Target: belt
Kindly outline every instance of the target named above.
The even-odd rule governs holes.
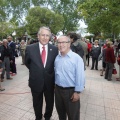
[[[56,83],[56,87],[60,88],[61,89],[67,90],[68,89],[74,89],[76,87],[64,87],[58,86]]]

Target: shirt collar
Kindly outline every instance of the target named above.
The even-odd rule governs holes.
[[[39,47],[42,48],[43,46],[40,42],[39,43]],[[47,44],[45,45],[44,46],[46,49],[48,45],[49,44]]]
[[[71,57],[72,55],[72,50],[69,50],[69,51],[65,56]],[[61,53],[59,51],[59,56],[62,57]]]
[[[98,45],[96,46],[95,44],[94,47],[100,47]]]

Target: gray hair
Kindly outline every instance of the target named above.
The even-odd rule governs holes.
[[[40,27],[38,32],[38,36],[44,28],[44,30],[48,30],[50,33],[50,37],[51,35],[51,31],[48,27],[42,26],[44,27]]]
[[[58,40],[60,37],[66,37],[68,40],[68,42],[72,42],[71,41],[69,37],[65,35],[60,35],[62,36],[59,36]]]
[[[7,39],[3,39],[3,42],[8,42],[8,40]]]

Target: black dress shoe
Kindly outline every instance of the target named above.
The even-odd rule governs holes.
[[[90,69],[93,70],[93,68]]]
[[[0,88],[0,91],[4,91],[5,89],[4,88]]]

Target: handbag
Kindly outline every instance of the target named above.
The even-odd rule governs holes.
[[[112,73],[113,74],[117,74],[117,72],[116,68],[113,68]]]

